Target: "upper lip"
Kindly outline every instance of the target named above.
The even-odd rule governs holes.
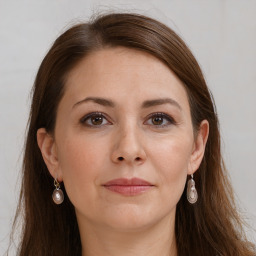
[[[104,186],[111,186],[115,185],[128,186],[152,186],[152,184],[142,179],[136,178],[129,179],[125,178],[119,178],[117,179],[111,180],[104,184]]]

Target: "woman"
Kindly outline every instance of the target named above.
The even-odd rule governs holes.
[[[80,255],[84,256],[99,255],[187,255],[255,255],[255,248],[247,241],[242,229],[242,223],[234,205],[233,194],[221,155],[218,122],[213,100],[197,62],[185,44],[174,31],[157,21],[141,14],[101,14],[88,23],[76,25],[65,32],[56,40],[41,64],[35,81],[24,157],[22,190],[17,215],[24,210],[24,226],[18,255]]]

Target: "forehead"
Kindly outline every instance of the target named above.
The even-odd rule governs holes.
[[[94,96],[116,98],[116,100],[125,103],[127,98],[130,100],[146,100],[150,98],[165,97],[169,96],[175,98],[183,104],[188,104],[186,92],[182,83],[174,73],[161,61],[148,53],[133,49],[121,47],[102,49],[89,54],[70,72],[67,79],[64,97],[67,96],[75,101],[83,97]]]
[[[90,73],[97,73],[106,74],[113,73],[113,67],[120,72],[138,71],[147,71],[150,75],[149,71],[157,71],[163,69],[164,66],[167,70],[169,68],[155,57],[152,55],[143,51],[138,50],[119,46],[120,47],[111,47],[105,48],[98,50],[92,52],[83,59],[71,72],[69,76],[70,79],[74,78],[74,76],[78,75],[80,71],[84,71],[86,69],[90,69]]]

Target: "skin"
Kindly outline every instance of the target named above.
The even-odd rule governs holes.
[[[67,80],[65,93],[58,107],[56,124],[54,135],[48,134],[43,127],[37,131],[38,144],[46,164],[53,178],[63,181],[68,195],[75,208],[82,242],[83,256],[102,255],[142,256],[165,255],[177,255],[174,228],[176,206],[183,192],[188,175],[193,174],[198,168],[202,160],[208,135],[209,126],[206,120],[202,122],[196,138],[194,137],[189,104],[186,92],[182,83],[168,67],[153,56],[143,52],[122,47],[102,49],[91,54],[81,61],[70,73]],[[107,181],[118,178],[131,178],[133,177],[144,179],[152,184],[152,188],[141,194],[133,196],[125,196],[111,191],[102,186]],[[141,107],[144,101],[171,98],[173,102]],[[84,101],[87,97],[98,97],[112,101],[115,106],[106,106],[90,100]],[[92,118],[83,118],[91,112],[101,112],[104,116],[97,122]],[[171,119],[161,116],[150,117],[151,113],[163,113],[169,115]]]

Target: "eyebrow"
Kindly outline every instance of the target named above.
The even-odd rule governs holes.
[[[161,98],[157,99],[147,100],[142,103],[141,108],[147,108],[160,105],[166,104],[170,104],[176,107],[180,110],[182,110],[182,109],[178,102],[173,99],[169,98]],[[74,108],[83,103],[89,102],[93,102],[103,106],[112,107],[113,109],[116,105],[113,101],[108,99],[97,97],[88,97],[74,104],[73,107]]]

